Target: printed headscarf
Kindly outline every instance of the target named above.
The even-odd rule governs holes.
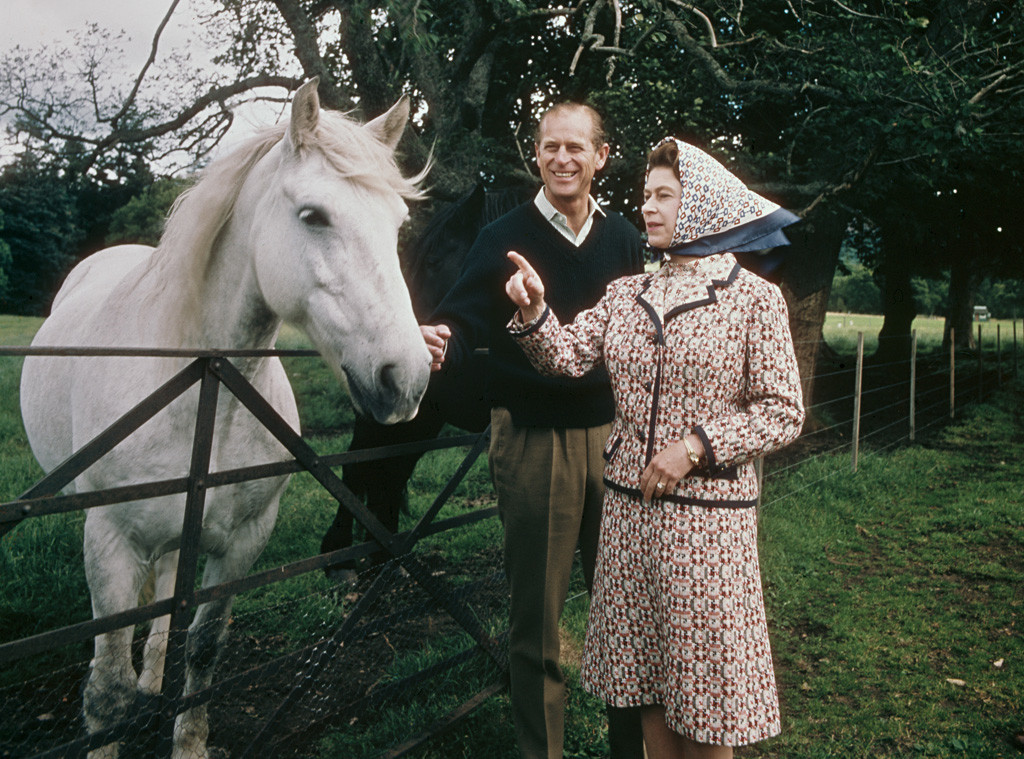
[[[726,251],[737,253],[766,249],[790,244],[780,229],[801,220],[796,215],[752,191],[712,156],[690,144],[669,136],[659,142],[654,149],[673,141],[678,149],[678,172],[682,190],[682,198],[672,240],[667,248],[651,248],[659,252],[693,256],[705,256]]]

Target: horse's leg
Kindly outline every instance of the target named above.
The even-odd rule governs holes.
[[[148,565],[106,514],[92,513],[86,520],[84,535],[84,556],[86,577],[90,590],[94,619],[104,617],[136,607],[139,593],[146,575]],[[137,678],[131,659],[132,626],[98,635],[94,641],[94,656],[83,695],[83,714],[88,732],[93,733],[109,727],[126,718],[137,696]],[[118,744],[114,742],[89,753],[89,759],[111,759],[117,756]]]
[[[186,695],[208,687],[212,682],[215,668],[226,634],[233,598],[229,597],[200,605],[189,629],[187,648],[187,662]],[[209,554],[201,583],[204,588],[243,577],[264,548],[276,519],[280,494],[279,490],[265,511],[256,519],[243,523],[231,536],[223,554]],[[201,704],[179,715],[176,721],[172,759],[208,759],[207,741],[209,730],[207,704]]]
[[[170,615],[165,615],[153,620],[144,650],[142,670],[137,686],[141,692],[148,695],[157,695],[161,690],[170,623]],[[163,555],[155,562],[154,569],[155,578],[154,601],[172,597],[174,589],[179,552],[176,550]]]

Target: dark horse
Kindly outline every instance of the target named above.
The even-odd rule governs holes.
[[[526,188],[488,191],[478,184],[470,193],[434,215],[411,249],[406,277],[417,318],[426,321],[458,278],[464,260],[478,233],[483,227],[533,196],[537,192]],[[383,426],[372,419],[357,414],[349,451],[434,439],[446,423],[473,432],[482,432],[489,423],[489,406],[486,389],[486,356],[475,357],[456,373],[435,374],[431,379],[417,415],[411,422]],[[407,483],[421,454],[410,454],[343,466],[343,480],[390,532],[397,532],[400,514],[407,502]],[[340,505],[337,514],[321,543],[321,553],[351,546],[353,538],[353,516]],[[340,579],[352,579],[356,562],[350,561],[327,568],[328,575]],[[377,562],[387,557],[379,553],[373,557]]]

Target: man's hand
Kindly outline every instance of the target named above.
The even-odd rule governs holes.
[[[450,328],[444,324],[436,325],[420,325],[420,329],[431,356],[431,372],[439,371],[442,367],[446,352],[448,341],[452,334]]]
[[[544,299],[545,290],[542,280],[529,263],[519,254],[510,250],[507,257],[517,266],[518,270],[506,283],[506,292],[515,305],[519,307],[524,322],[530,322],[542,315],[546,307]]]

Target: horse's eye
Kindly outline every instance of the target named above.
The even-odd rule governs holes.
[[[299,210],[299,219],[308,226],[313,227],[327,227],[331,225],[327,216],[322,210],[316,208],[306,207]]]

